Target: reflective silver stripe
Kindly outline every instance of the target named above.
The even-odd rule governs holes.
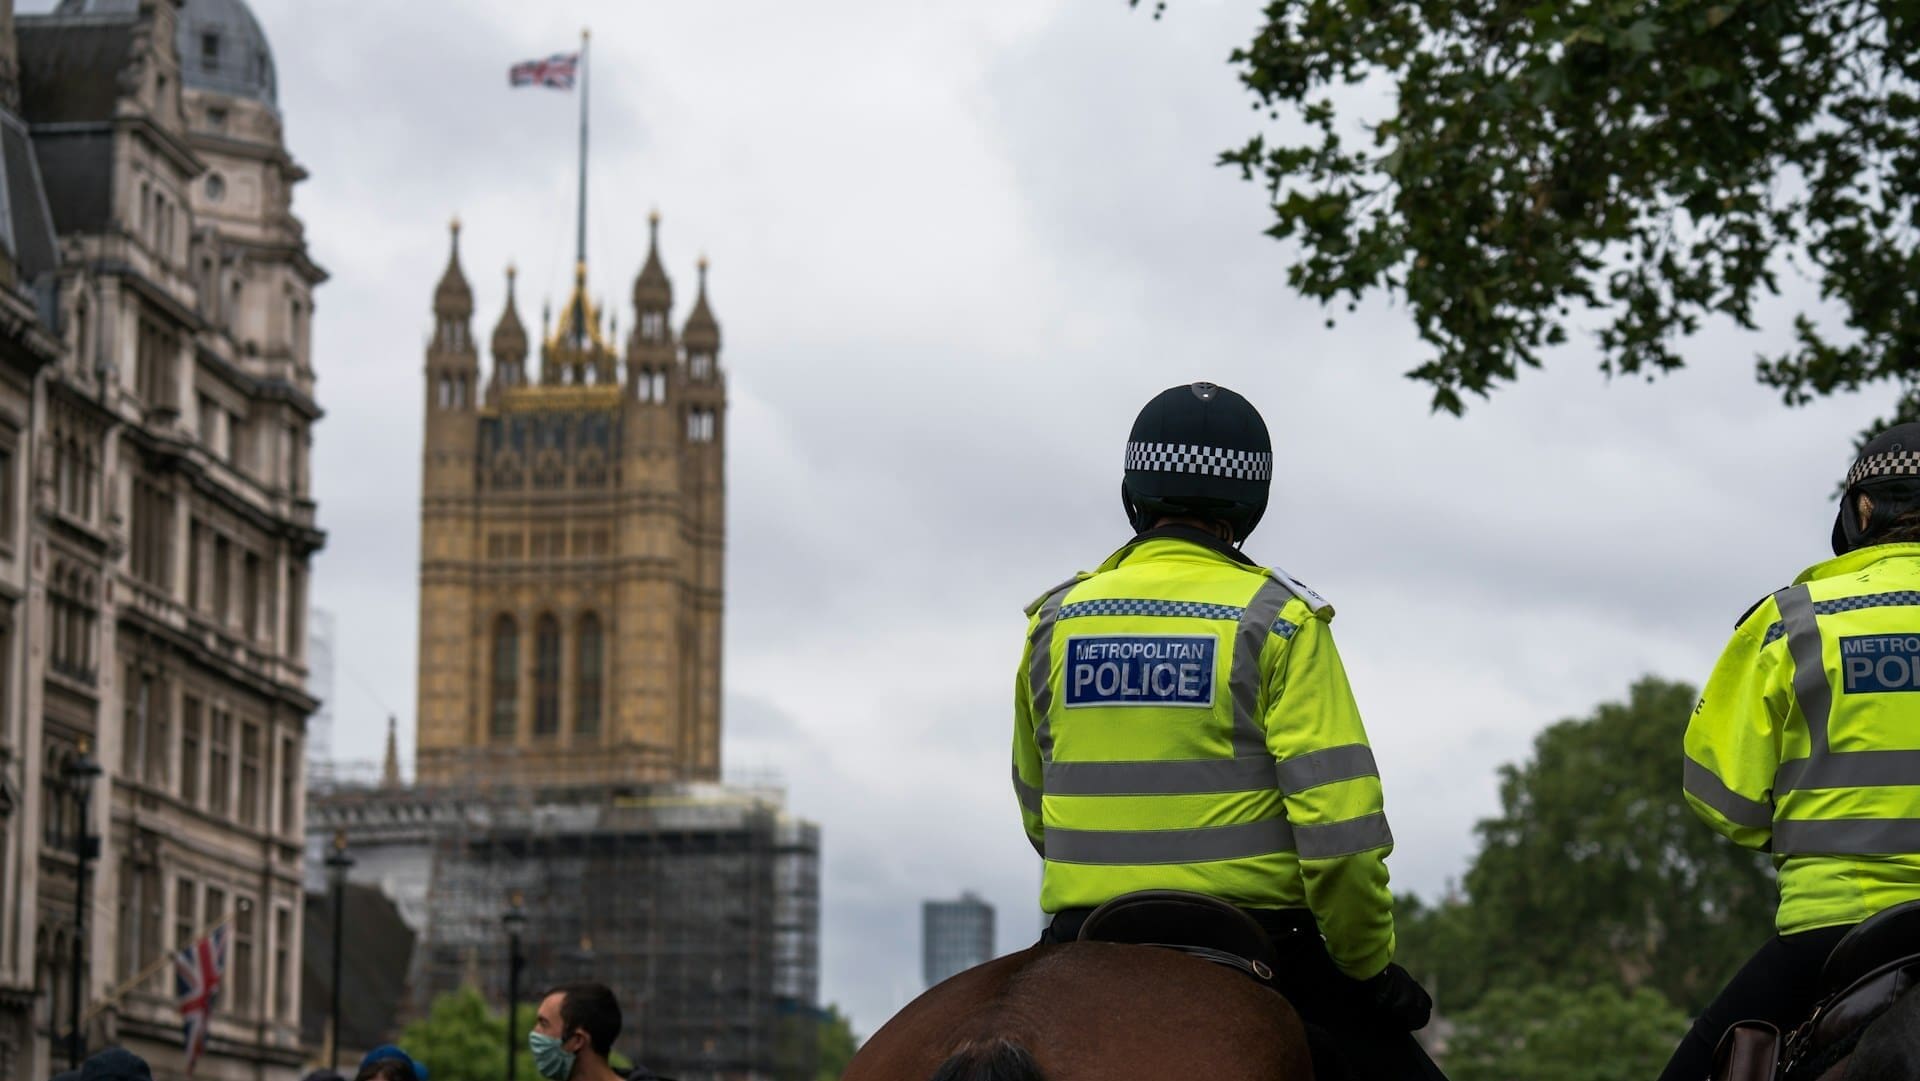
[[[1302,859],[1324,859],[1356,854],[1392,844],[1393,840],[1384,813],[1377,813],[1340,822],[1295,826],[1299,854]]]
[[[1293,850],[1293,833],[1284,817],[1246,823],[1191,829],[1146,831],[1097,831],[1048,828],[1044,837],[1047,859],[1057,862],[1111,865],[1180,864],[1259,857]]]
[[[1812,756],[1817,759],[1826,753],[1829,717],[1831,710],[1831,691],[1824,663],[1820,634],[1808,585],[1802,584],[1779,591],[1774,596],[1786,628],[1789,652],[1794,662],[1793,686],[1796,698],[1808,726]]]
[[[1776,855],[1883,855],[1920,853],[1920,819],[1893,819],[1782,820],[1774,823],[1772,851]]]
[[[1076,582],[1069,582],[1048,595],[1040,608],[1030,640],[1029,674],[1030,699],[1036,744],[1043,762],[1051,757],[1052,745],[1049,714],[1052,697],[1050,676],[1052,636],[1063,598]]]
[[[1249,602],[1240,619],[1233,647],[1230,682],[1234,713],[1233,745],[1235,757],[1244,758],[1267,753],[1264,722],[1259,709],[1263,682],[1260,664],[1261,654],[1274,623],[1292,592],[1280,581],[1268,576]]]
[[[1872,750],[1868,751],[1830,752],[1816,759],[1796,759],[1781,764],[1774,775],[1775,795],[1794,790],[1920,785],[1920,750]]]
[[[1102,796],[1223,793],[1274,790],[1276,783],[1273,759],[1264,753],[1246,758],[1158,761],[1050,762],[1045,765],[1044,788],[1049,794]]]
[[[1025,783],[1020,776],[1016,765],[1013,775],[1013,784],[1019,803],[1024,810],[1037,815],[1042,813],[1042,790]]]
[[[1716,811],[1737,826],[1764,829],[1771,825],[1773,817],[1772,805],[1745,797],[1731,790],[1716,774],[1690,757],[1684,757],[1683,762],[1683,786],[1685,791]]]
[[[1323,785],[1360,777],[1377,776],[1377,767],[1371,748],[1363,744],[1349,744],[1321,749],[1280,762],[1276,770],[1280,787],[1285,794],[1295,794]]]

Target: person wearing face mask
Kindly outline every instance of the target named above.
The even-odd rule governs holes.
[[[535,1027],[529,1035],[529,1045],[536,1071],[549,1081],[624,1081],[608,1062],[613,1040],[618,1036],[623,1018],[611,989],[599,983],[578,982],[556,986],[545,995],[537,1011]]]

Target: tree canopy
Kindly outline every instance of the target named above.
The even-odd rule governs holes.
[[[1431,904],[1409,895],[1397,899],[1400,963],[1429,985],[1444,1013],[1477,1009],[1496,994],[1533,988],[1651,990],[1688,1014],[1701,1008],[1772,930],[1776,891],[1767,858],[1726,842],[1698,820],[1684,802],[1680,778],[1681,736],[1697,695],[1685,684],[1647,677],[1634,684],[1623,702],[1601,703],[1589,717],[1559,721],[1537,735],[1529,761],[1500,767],[1500,810],[1476,826],[1480,844],[1464,878],[1464,891]]]
[[[1688,1024],[1688,1017],[1658,993],[1643,988],[1628,994],[1611,987],[1570,988],[1542,983],[1522,991],[1501,990],[1489,994],[1473,1009],[1459,1016],[1446,1056],[1447,1074],[1455,1081],[1632,1081],[1657,1076]]]
[[[1543,0],[1270,0],[1253,40],[1230,56],[1240,79],[1272,123],[1220,158],[1268,191],[1274,217],[1269,233],[1298,243],[1289,284],[1323,304],[1352,303],[1375,291],[1404,301],[1432,355],[1407,375],[1432,387],[1433,408],[1456,414],[1567,340],[1571,320],[1592,326],[1605,372],[1653,377],[1683,366],[1682,341],[1715,316],[1750,330],[1787,273],[1805,275],[1835,316],[1798,310],[1792,346],[1757,361],[1757,377],[1790,404],[1886,381],[1900,389],[1899,414],[1920,416],[1920,5],[1880,0],[1602,0],[1574,5]]]

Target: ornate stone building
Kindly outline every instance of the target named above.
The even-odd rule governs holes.
[[[631,289],[635,316],[621,357],[604,314],[590,299],[583,264],[556,326],[543,328],[538,372],[528,370],[529,338],[518,316],[510,267],[505,307],[491,335],[492,366],[484,381],[472,328],[473,295],[459,262],[457,222],[451,256],[433,297],[434,326],[427,352],[422,517],[418,775],[427,784],[464,780],[540,788],[718,778],[726,384],[719,362],[720,333],[706,296],[704,260],[697,298],[679,335],[671,326],[672,288],[659,258],[657,214],[650,251]]]
[[[11,367],[0,371],[0,657],[5,663],[4,784],[24,794],[4,825],[5,875],[0,884],[0,1076],[46,1076],[63,1063],[76,977],[89,1047],[121,1042],[148,1059],[160,1079],[182,1076],[181,1028],[168,970],[148,968],[223,918],[233,926],[226,985],[196,1078],[294,1078],[304,1057],[298,1043],[304,722],[316,704],[304,689],[306,583],[310,556],[321,544],[308,482],[309,427],[318,419],[309,346],[313,290],[326,276],[309,258],[290,194],[305,174],[284,148],[271,49],[241,0],[62,0],[52,14],[15,19],[20,105],[58,238],[56,260],[35,279],[57,355],[33,375],[27,419],[9,418]],[[101,839],[86,879],[85,970],[75,975],[76,877],[82,793],[89,832]],[[90,787],[70,783],[71,765],[84,754],[105,771]]]

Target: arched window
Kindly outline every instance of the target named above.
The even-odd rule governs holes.
[[[518,653],[517,628],[511,616],[503,614],[496,619],[493,635],[492,662],[492,698],[490,716],[490,736],[494,741],[511,742],[516,734],[518,682]]]
[[[537,624],[535,662],[535,704],[534,731],[537,736],[555,735],[559,730],[560,632],[557,621],[550,613],[542,616]]]
[[[580,618],[577,636],[576,734],[585,737],[596,737],[600,729],[603,673],[603,643],[600,623],[596,613],[587,613]]]

